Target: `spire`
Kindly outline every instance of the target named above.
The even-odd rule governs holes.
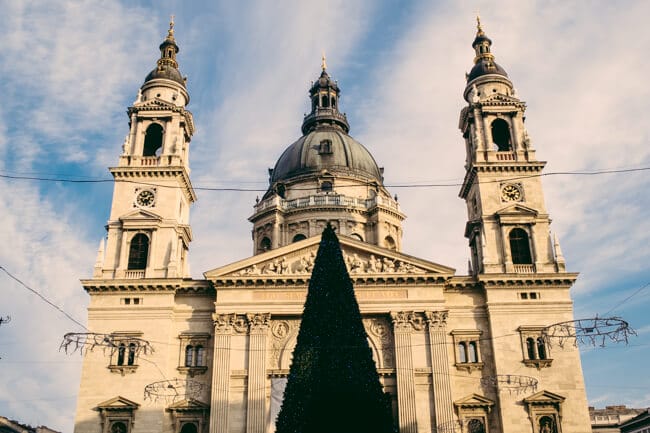
[[[346,116],[338,110],[340,90],[337,82],[331,78],[327,72],[327,67],[325,54],[323,51],[321,59],[321,67],[322,71],[319,78],[313,84],[309,91],[311,102],[311,113],[305,116],[302,127],[303,135],[319,127],[327,126],[340,128],[347,134],[349,130],[349,126]]]
[[[477,31],[472,46],[475,50],[474,66],[469,74],[467,74],[467,79],[468,83],[479,76],[490,74],[497,74],[507,77],[505,70],[494,61],[494,56],[491,52],[492,41],[487,36],[482,27],[480,17],[477,13],[476,21],[477,19]]]
[[[156,68],[145,78],[145,83],[150,80],[160,78],[170,79],[180,84],[185,88],[185,80],[178,69],[179,66],[176,59],[176,56],[179,51],[179,48],[176,42],[174,34],[174,15],[171,15],[167,36],[159,46],[160,52],[160,58],[158,59]]]

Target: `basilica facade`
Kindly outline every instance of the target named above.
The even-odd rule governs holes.
[[[402,224],[405,212],[383,184],[383,172],[369,151],[349,134],[350,125],[339,107],[341,91],[323,63],[321,73],[308,91],[312,109],[302,120],[302,138],[285,148],[270,173],[268,191],[254,204],[252,216],[253,256],[234,263],[217,264],[200,279],[190,278],[187,257],[192,236],[189,213],[196,196],[190,177],[189,152],[195,123],[186,107],[191,99],[175,58],[179,50],[172,25],[160,48],[160,57],[128,111],[130,128],[116,166],[109,168],[115,180],[111,212],[91,279],[81,281],[90,298],[87,328],[104,337],[104,347],[85,351],[75,425],[76,433],[272,433],[292,357],[312,267],[322,231],[329,222],[336,229],[353,284],[382,386],[392,399],[396,428],[402,433],[583,433],[591,431],[579,351],[571,345],[558,346],[543,335],[545,326],[574,319],[569,291],[578,274],[567,272],[559,243],[551,234],[540,176],[546,163],[538,160],[524,123],[525,104],[515,92],[512,81],[491,52],[491,41],[480,26],[472,45],[476,53],[463,95],[466,103],[459,116],[459,143],[466,146],[466,174],[458,196],[467,203],[466,241],[472,254],[468,275],[458,275],[455,269],[410,255],[402,250]]]

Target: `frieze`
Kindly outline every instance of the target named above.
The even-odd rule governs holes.
[[[356,253],[349,253],[344,250],[343,255],[348,271],[351,275],[358,274],[423,274],[427,271],[410,263],[400,260],[395,260],[388,257],[375,256],[374,254],[370,254],[366,257],[362,254]],[[266,263],[260,264],[254,264],[232,275],[235,276],[289,275],[308,275],[312,272],[316,255],[315,249],[303,254],[292,257],[286,256],[276,258]]]

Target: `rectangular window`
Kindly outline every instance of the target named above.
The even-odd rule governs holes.
[[[526,366],[539,368],[551,366],[552,361],[550,354],[550,348],[543,333],[544,327],[538,326],[520,326],[518,329],[520,336],[522,348],[523,361]]]
[[[455,350],[455,366],[459,369],[464,369],[468,371],[482,368],[483,364],[480,354],[480,337],[483,331],[477,330],[453,330],[451,333],[453,338]]]
[[[196,374],[204,374],[207,370],[207,354],[206,349],[208,346],[208,341],[211,337],[209,333],[198,333],[186,332],[179,335],[180,343],[179,364],[178,371],[188,374],[192,377]]]

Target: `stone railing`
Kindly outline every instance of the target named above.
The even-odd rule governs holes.
[[[394,210],[399,212],[400,210],[398,202],[390,198],[386,198],[378,196],[368,199],[352,197],[336,194],[322,194],[320,195],[312,195],[291,200],[285,200],[275,196],[261,202],[255,206],[255,212],[258,213],[270,208],[279,208],[286,211],[287,210],[317,206],[343,206],[349,208],[363,209],[366,210],[380,205]]]
[[[145,270],[126,270],[125,273],[125,279],[135,279],[144,278],[145,276]]]
[[[533,264],[514,264],[514,271],[517,273],[535,273],[535,265]]]
[[[144,157],[140,157],[140,165],[143,166],[155,166],[159,165],[159,157],[155,156],[148,156]]]
[[[515,159],[515,155],[513,152],[509,151],[497,151],[496,154],[496,159],[499,161],[514,161]]]

